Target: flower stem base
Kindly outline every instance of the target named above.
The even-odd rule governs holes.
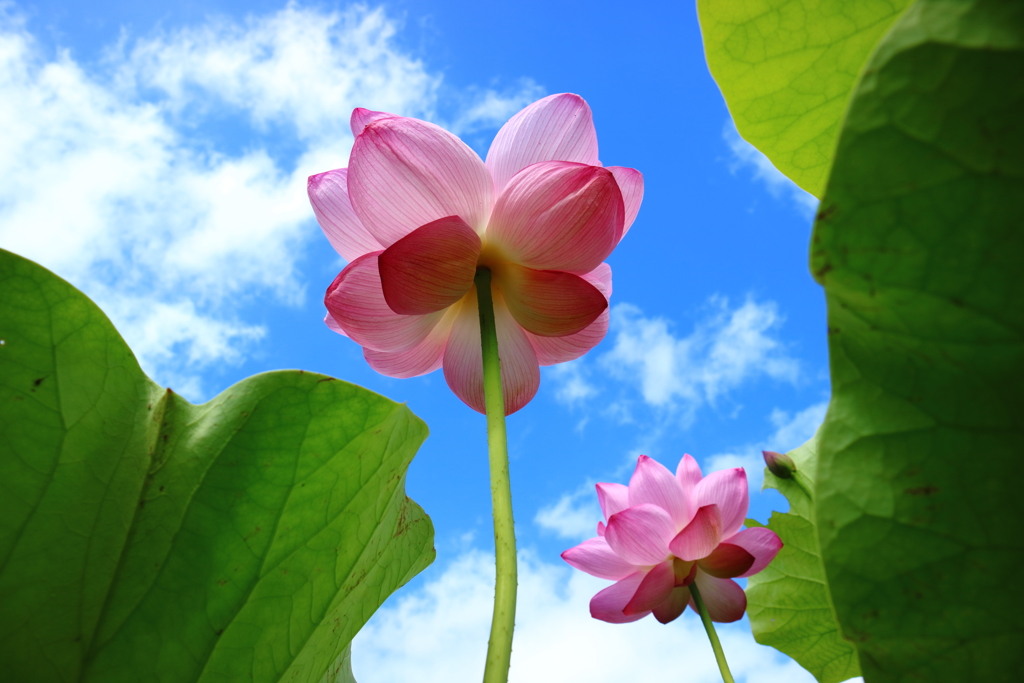
[[[724,683],[735,683],[730,671],[720,642],[709,613],[704,603],[697,587],[696,583],[691,583],[689,587],[692,598],[703,623],[712,646],[721,675],[723,679]]]

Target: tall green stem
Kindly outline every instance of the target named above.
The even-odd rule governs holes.
[[[689,585],[690,592],[705,628],[712,646],[724,683],[735,683],[728,666],[723,650],[712,621],[697,587],[696,582]]]
[[[483,363],[483,377],[487,427],[496,560],[496,580],[493,616],[483,683],[506,683],[510,664],[515,616],[517,581],[516,549],[508,461],[504,404],[495,320],[491,290],[491,273],[487,268],[477,270],[475,278],[479,309]]]

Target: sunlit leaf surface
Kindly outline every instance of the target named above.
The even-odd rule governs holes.
[[[266,373],[244,380],[205,405],[195,406],[150,381],[104,314],[80,292],[36,264],[0,250],[0,554],[0,655],[4,680],[190,683],[194,681],[351,681],[347,644],[383,600],[433,560],[433,531],[428,517],[404,493],[404,472],[428,430],[406,407],[351,384],[300,371]]]

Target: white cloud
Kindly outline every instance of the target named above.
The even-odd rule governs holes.
[[[826,401],[812,405],[794,415],[776,408],[769,418],[777,430],[765,440],[737,447],[723,453],[713,455],[707,459],[707,470],[712,471],[728,468],[742,467],[746,469],[749,484],[752,492],[759,491],[763,480],[764,461],[762,451],[767,450],[786,452],[801,445],[810,439],[824,419],[829,402]]]
[[[238,21],[221,19],[135,39],[125,36],[97,66],[84,67],[65,49],[50,57],[17,16],[0,15],[0,194],[0,245],[54,270],[91,296],[109,314],[149,372],[161,382],[182,382],[191,398],[204,397],[198,378],[203,369],[243,360],[245,350],[267,333],[263,326],[241,318],[244,305],[298,305],[305,299],[307,282],[299,266],[309,242],[321,239],[304,192],[307,175],[344,165],[352,142],[347,120],[353,107],[362,106],[430,118],[442,78],[396,44],[399,24],[382,11],[359,6],[334,12],[291,4],[279,11]],[[526,81],[504,93],[475,89],[467,102],[466,125],[483,125],[537,92],[537,85]]]
[[[554,504],[542,507],[535,516],[534,521],[541,529],[566,539],[582,540],[596,535],[596,523],[604,518],[598,504],[593,482],[587,482],[575,492],[565,494]]]
[[[737,308],[731,308],[724,298],[712,298],[712,314],[699,323],[689,336],[677,338],[666,319],[645,317],[640,309],[629,304],[619,304],[612,309],[612,349],[600,357],[599,364],[618,380],[635,385],[647,405],[679,413],[684,423],[689,423],[698,407],[705,403],[714,405],[717,399],[751,378],[764,375],[776,380],[795,382],[799,375],[799,365],[772,333],[783,321],[774,302],[759,303],[749,299]]]
[[[616,683],[671,678],[696,683],[721,681],[710,645],[697,615],[689,611],[671,624],[663,625],[650,618],[632,624],[612,625],[592,619],[587,608],[592,595],[609,584],[562,565],[549,563],[526,551],[520,555],[517,621],[510,675],[511,683],[554,681],[561,683]],[[353,643],[353,672],[360,683],[389,683],[406,680],[452,683],[479,681],[483,668],[492,607],[494,562],[490,556],[475,550],[459,556],[440,576],[417,590],[401,592],[372,618]],[[745,621],[717,626],[729,664],[736,679],[765,683],[812,683],[813,677],[775,651],[756,644]]]
[[[776,198],[789,197],[800,213],[809,220],[814,218],[818,205],[818,199],[802,189],[775,167],[763,153],[740,136],[731,118],[723,128],[723,136],[733,155],[731,169],[734,173],[740,168],[750,169],[753,173],[754,179],[763,183],[771,195]]]
[[[598,388],[588,380],[589,371],[582,359],[563,363],[545,368],[545,374],[553,379],[557,387],[555,395],[556,399],[567,405],[573,405],[592,397],[598,393]]]

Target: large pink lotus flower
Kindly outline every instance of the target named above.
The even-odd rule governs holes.
[[[748,487],[744,468],[717,471],[704,478],[694,458],[685,454],[675,475],[648,456],[641,456],[628,487],[618,484],[597,483],[598,498],[608,524],[598,522],[598,535],[561,554],[569,564],[596,577],[617,581],[595,595],[590,604],[592,617],[612,623],[627,623],[652,614],[662,623],[671,622],[682,614],[688,604],[696,610],[688,587],[695,582],[713,621],[732,622],[741,618],[747,606],[744,590],[731,578],[751,576],[765,568],[783,546],[775,532],[761,526],[740,531],[748,508]]]
[[[523,109],[504,125],[492,143],[485,162],[457,137],[428,122],[356,108],[350,121],[355,138],[349,167],[310,176],[307,190],[318,221],[333,246],[349,263],[326,291],[327,325],[361,345],[369,365],[385,375],[404,378],[426,374],[442,366],[449,386],[466,404],[484,413],[481,343],[474,277],[479,266],[491,269],[506,415],[531,401],[539,385],[539,367],[576,359],[598,343],[607,332],[612,270],[603,262],[633,223],[643,197],[642,175],[634,169],[601,166],[590,108],[579,95],[551,95]]]

